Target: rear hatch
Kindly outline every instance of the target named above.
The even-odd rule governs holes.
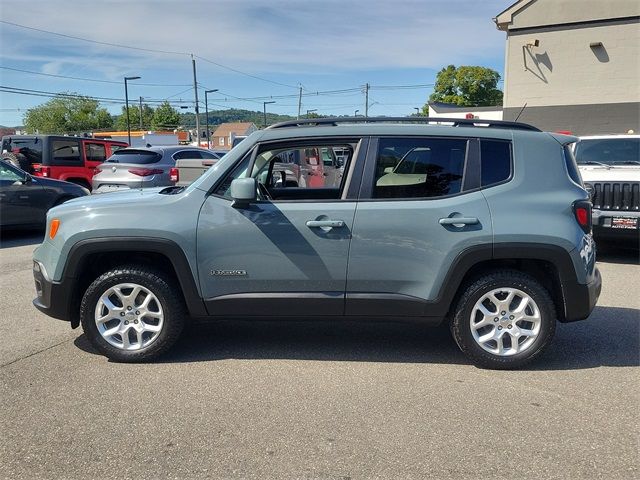
[[[110,191],[122,189],[169,185],[169,171],[172,166],[161,162],[162,154],[156,151],[132,149],[123,149],[116,152],[104,163],[97,167],[98,172],[93,178],[93,191]]]

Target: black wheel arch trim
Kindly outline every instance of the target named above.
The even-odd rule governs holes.
[[[207,315],[202,298],[199,293],[195,277],[182,248],[174,240],[151,237],[98,237],[79,241],[73,245],[68,254],[62,277],[62,283],[73,285],[81,273],[80,269],[87,256],[95,253],[130,252],[147,252],[160,254],[167,258],[173,268],[180,286],[190,315],[197,316]]]

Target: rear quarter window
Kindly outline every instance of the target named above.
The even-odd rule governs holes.
[[[80,148],[80,142],[77,140],[53,140],[51,148],[52,156],[52,165],[70,166],[79,165],[83,165]]]
[[[481,186],[485,187],[497,184],[507,180],[511,175],[512,161],[511,146],[511,142],[507,141],[493,140],[482,139],[480,148],[481,152]]]
[[[138,150],[127,150],[123,149],[116,152],[106,161],[109,163],[126,163],[143,165],[144,164],[151,164],[159,162],[162,157],[160,153],[152,151]]]

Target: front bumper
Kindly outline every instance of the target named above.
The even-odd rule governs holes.
[[[593,209],[592,214],[592,220],[594,233],[609,236],[617,236],[640,237],[640,212],[636,211],[618,211]],[[628,225],[620,225],[623,222],[617,221],[618,225],[615,224],[614,219],[629,219]]]
[[[564,322],[571,322],[586,319],[592,312],[597,302],[601,292],[602,284],[601,274],[596,267],[594,274],[594,278],[592,282],[587,284],[575,284],[569,287],[565,288],[565,315]]]
[[[33,268],[33,272],[36,291],[36,297],[33,301],[33,305],[39,310],[50,317],[71,322],[73,328],[77,327],[79,323],[79,318],[74,318],[71,314],[71,293],[69,288],[67,288],[63,282],[54,282],[50,280],[44,267],[40,262],[34,261]]]

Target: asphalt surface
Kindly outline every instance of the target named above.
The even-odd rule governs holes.
[[[170,354],[157,363],[137,365],[111,363],[93,351],[80,330],[71,330],[68,324],[45,317],[30,305],[34,293],[30,255],[41,237],[37,233],[2,236],[0,256],[0,477],[14,479],[57,478],[261,478],[345,479],[372,478],[576,478],[631,479],[640,476],[640,269],[637,251],[613,251],[599,257],[605,286],[598,306],[588,321],[559,326],[553,345],[537,363],[526,370],[510,372],[484,371],[469,365],[444,329],[429,329],[414,325],[283,322],[254,323],[238,322],[191,328]]]

